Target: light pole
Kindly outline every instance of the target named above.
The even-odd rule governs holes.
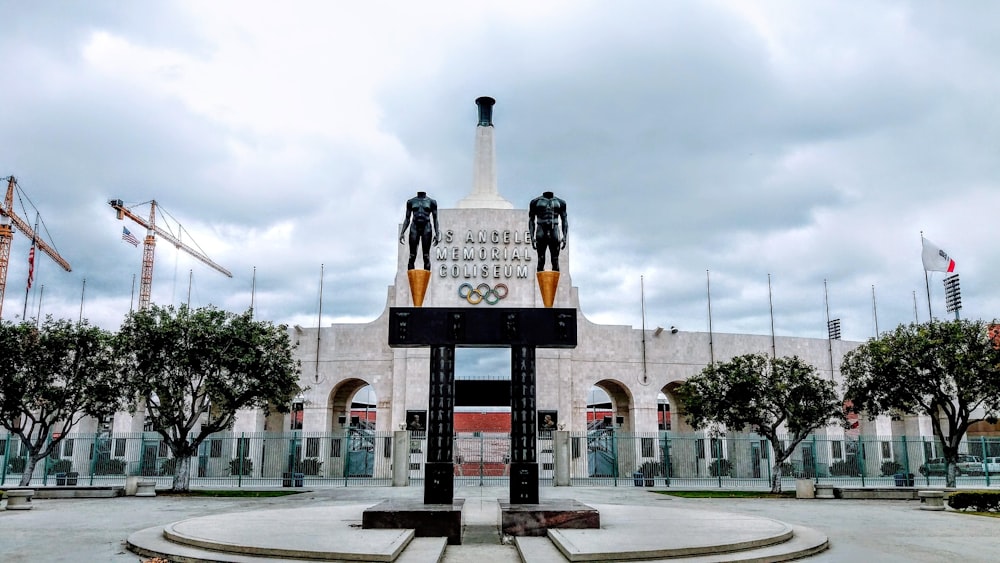
[[[961,308],[961,294],[959,280],[959,275],[955,273],[943,279],[945,294],[946,308],[947,312],[954,312],[956,321],[960,318],[959,312]]]

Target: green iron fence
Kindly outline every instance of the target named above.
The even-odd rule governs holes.
[[[573,486],[648,486],[686,488],[768,489],[774,472],[774,453],[768,440],[749,434],[720,435],[660,433],[646,434],[621,433],[613,429],[598,429],[569,435],[569,477]],[[392,433],[355,428],[343,433],[219,433],[208,438],[191,461],[190,479],[192,487],[291,487],[390,486],[392,482]],[[845,486],[944,486],[945,478],[941,444],[926,437],[826,436],[815,434],[803,441],[781,465],[783,488],[793,488],[795,479],[805,478]],[[36,466],[31,482],[32,486],[124,484],[125,477],[137,475],[157,481],[158,488],[169,488],[177,463],[157,433],[126,434],[72,434],[65,437],[50,456]],[[510,466],[510,436],[505,433],[462,433],[454,437],[455,487],[507,485]],[[959,487],[1000,487],[1000,437],[973,437],[963,442]],[[0,486],[19,483],[26,465],[26,451],[16,439],[0,433]],[[537,441],[540,485],[552,485],[557,457],[551,433],[541,433]],[[422,483],[426,449],[425,436],[416,432],[410,436],[407,462],[411,482]]]
[[[191,460],[190,479],[193,486],[206,487],[391,486],[392,434],[353,429],[340,434],[285,433],[221,433],[212,435],[202,443],[196,456]],[[57,481],[73,480],[75,485],[121,484],[126,476],[136,475],[157,481],[158,487],[167,488],[171,484],[177,461],[159,434],[146,432],[127,434],[73,434],[65,437],[50,456],[36,466],[32,479],[33,485],[68,484]],[[16,439],[0,435],[0,484],[20,481],[28,453]]]
[[[774,450],[769,441],[758,436],[745,434],[712,436],[700,434],[625,434],[606,429],[571,435],[571,476],[574,485],[595,484],[617,486],[624,484],[693,488],[709,487],[743,489],[768,488],[775,473]],[[779,465],[784,489],[793,485],[795,479],[805,478],[847,486],[943,486],[945,479],[941,444],[926,437],[833,436],[812,435],[797,445],[790,456]],[[1000,458],[1000,438],[974,437],[962,444],[958,486],[987,487],[1000,485],[1000,462]]]

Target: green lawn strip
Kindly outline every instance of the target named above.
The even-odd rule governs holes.
[[[302,490],[290,491],[250,490],[193,490],[185,492],[173,492],[169,490],[157,491],[157,496],[177,496],[210,497],[245,498],[262,498],[279,497],[310,492]]]
[[[775,494],[767,491],[730,491],[707,490],[703,491],[654,491],[654,493],[685,498],[750,498],[754,499],[769,498],[782,499],[795,497],[795,491],[788,491]]]

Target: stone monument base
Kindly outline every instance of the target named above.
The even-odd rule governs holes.
[[[463,524],[462,509],[465,499],[455,499],[452,504],[426,504],[412,499],[398,500],[391,499],[365,509],[362,516],[362,529],[413,529],[415,537],[446,537],[449,545],[460,545],[462,541],[462,530]]]
[[[513,504],[500,501],[501,515],[501,530],[504,535],[515,536],[545,536],[548,529],[600,529],[600,512],[596,509],[573,499],[553,499],[534,504]]]

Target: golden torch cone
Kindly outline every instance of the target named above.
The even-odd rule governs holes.
[[[412,301],[415,307],[421,307],[423,302],[428,285],[431,273],[429,270],[415,269],[407,271]]]
[[[552,308],[554,301],[558,284],[560,273],[556,271],[544,271],[535,273],[544,305],[547,308]]]

